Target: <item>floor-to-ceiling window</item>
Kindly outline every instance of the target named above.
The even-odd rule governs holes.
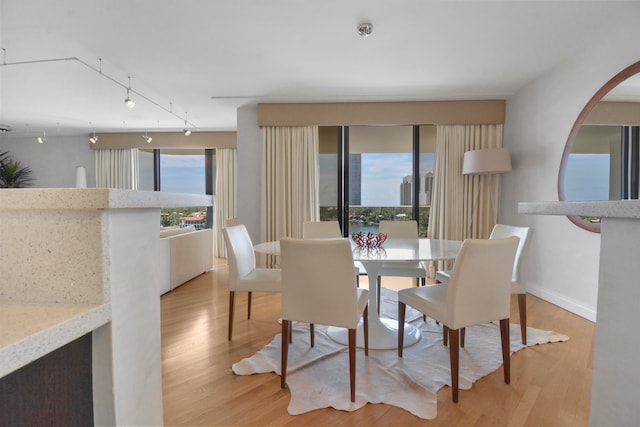
[[[320,194],[321,220],[340,220],[344,233],[365,232],[377,232],[380,220],[418,220],[421,236],[426,232],[431,201],[431,189],[433,178],[435,131],[434,126],[352,126],[347,128],[332,127],[320,129]]]
[[[211,154],[211,161],[207,162],[207,153],[212,150],[196,149],[158,149],[154,150],[140,150],[139,159],[140,170],[139,175],[140,189],[179,193],[206,194],[215,187],[215,155]],[[209,227],[211,222],[206,220],[212,214],[210,209],[203,207],[185,207],[183,208],[167,208],[161,210],[161,225],[167,227],[173,226],[182,227],[193,226],[197,229]]]
[[[350,126],[349,131],[348,147],[349,153],[349,192],[352,197],[348,207],[349,232],[377,232],[380,220],[408,220],[414,218],[413,203],[413,135],[411,126]]]

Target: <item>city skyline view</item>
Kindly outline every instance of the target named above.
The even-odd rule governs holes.
[[[412,153],[361,153],[361,206],[400,206],[400,187],[404,177],[412,174]],[[319,197],[321,206],[331,206],[336,204],[337,196],[337,167],[335,155],[320,155],[320,192]],[[435,161],[435,153],[422,153],[420,161],[420,174],[423,175],[429,172],[433,172]]]

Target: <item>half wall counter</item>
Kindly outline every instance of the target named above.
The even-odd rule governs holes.
[[[569,202],[535,202],[519,203],[517,211],[521,214],[552,215],[573,215],[601,217],[600,255],[599,266],[597,312],[594,342],[593,369],[590,415],[590,426],[612,425],[637,425],[640,414],[640,408],[637,403],[638,387],[640,383],[640,372],[637,368],[637,358],[640,348],[636,337],[640,318],[638,303],[640,297],[638,252],[640,248],[640,200],[619,200],[615,201]]]
[[[91,359],[93,416],[94,425],[163,425],[160,329],[160,301],[158,296],[160,245],[158,233],[161,207],[213,206],[212,196],[97,188],[99,189],[47,189],[0,189],[0,249],[3,259],[0,265],[0,381],[84,336],[90,335],[88,355]]]

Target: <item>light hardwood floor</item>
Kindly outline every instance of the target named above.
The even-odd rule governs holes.
[[[435,420],[423,420],[402,409],[382,404],[369,404],[354,413],[324,409],[296,416],[286,413],[290,395],[288,389],[281,390],[279,376],[273,373],[248,376],[235,376],[230,369],[232,364],[253,354],[270,341],[279,331],[280,295],[254,294],[251,321],[246,321],[246,295],[241,295],[237,303],[233,342],[227,341],[228,293],[226,286],[227,269],[225,260],[218,260],[213,271],[196,278],[161,298],[164,423],[168,426],[419,426],[587,426],[590,404],[594,324],[533,296],[528,296],[528,317],[530,326],[547,330],[555,330],[571,337],[567,342],[535,346],[512,355],[511,385],[504,385],[501,369],[477,381],[471,390],[461,390],[459,404],[452,403],[450,387],[444,387],[438,394],[438,414]],[[399,288],[411,283],[384,279],[385,286]],[[518,321],[516,300],[512,304],[512,320]]]

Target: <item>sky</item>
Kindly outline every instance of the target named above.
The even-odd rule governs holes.
[[[160,159],[161,181],[161,191],[168,192],[205,194],[205,167],[203,154],[193,155],[172,155],[162,154]],[[153,191],[153,154],[140,151],[139,154],[140,171],[139,178],[141,190]]]
[[[186,193],[205,194],[205,170],[204,157],[201,153],[200,155],[161,155],[160,163],[161,177],[161,191],[168,192]]]
[[[570,201],[593,200],[609,200],[609,181],[610,159],[609,154],[582,154],[572,153],[568,158],[565,174],[565,182],[564,186],[565,196],[565,200]]]
[[[363,153],[361,159],[361,206],[400,206],[400,185],[404,177],[412,174],[412,153]],[[335,155],[320,155],[320,206],[331,206],[336,204],[337,196],[337,167]],[[434,161],[435,157],[434,153],[424,153],[421,158],[420,173],[433,172]]]

